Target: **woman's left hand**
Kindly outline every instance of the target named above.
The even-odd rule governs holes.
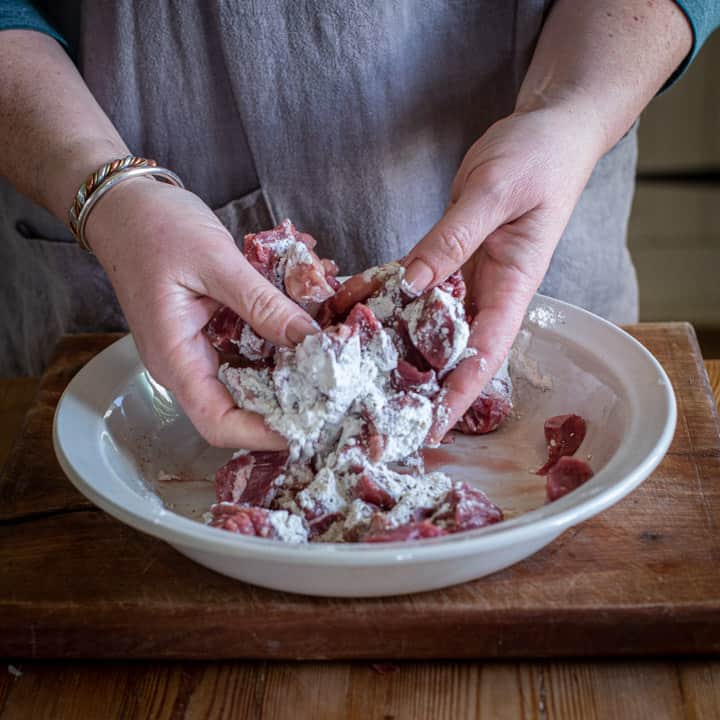
[[[562,106],[517,112],[495,123],[468,151],[453,183],[450,204],[444,216],[403,260],[407,270],[406,279],[418,293],[436,284],[461,267],[468,286],[469,309],[473,318],[468,345],[478,353],[462,362],[444,379],[446,413],[442,425],[432,429],[430,439],[438,442],[463,414],[503,362],[518,331],[529,303],[544,277],[557,244],[593,168],[602,153],[604,135],[591,113]]]

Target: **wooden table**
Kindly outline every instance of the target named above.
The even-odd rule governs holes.
[[[484,718],[581,718],[630,718],[634,719],[720,718],[720,661],[671,659],[655,661],[471,662],[402,663],[387,667],[361,663],[195,662],[24,662],[0,666],[0,718],[79,718],[241,718],[353,718],[373,720]],[[4,461],[38,384],[34,379],[0,380],[0,466]],[[720,401],[720,360],[706,363],[716,400]]]

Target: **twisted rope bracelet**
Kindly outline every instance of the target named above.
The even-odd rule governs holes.
[[[129,155],[104,164],[89,176],[80,187],[69,210],[69,226],[81,248],[92,254],[92,249],[85,238],[84,233],[85,227],[90,211],[102,196],[124,180],[134,177],[146,175],[151,176],[158,180],[184,189],[184,185],[178,176],[170,170],[158,166],[155,160]]]

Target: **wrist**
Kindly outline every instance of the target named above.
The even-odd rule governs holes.
[[[593,98],[579,88],[561,88],[549,86],[530,89],[523,85],[517,99],[514,113],[520,115],[531,113],[540,113],[547,117],[546,121],[556,127],[559,133],[570,133],[574,136],[581,135],[583,145],[592,159],[593,164],[613,146],[622,133],[614,139],[608,120]]]
[[[114,241],[120,234],[132,232],[133,221],[138,215],[149,194],[159,185],[153,178],[141,176],[127,179],[120,183],[98,201],[89,214],[85,228],[85,237],[91,249],[103,265],[116,244]],[[127,236],[126,241],[132,241]]]

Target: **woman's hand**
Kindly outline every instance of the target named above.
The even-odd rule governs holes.
[[[603,147],[604,136],[589,109],[586,114],[560,107],[518,112],[495,123],[468,151],[453,183],[450,204],[444,216],[404,259],[407,281],[419,292],[436,284],[461,267],[468,286],[469,307],[473,318],[469,344],[478,354],[463,361],[445,380],[445,403],[449,412],[442,427],[434,427],[431,440],[438,440],[455,424],[500,366],[516,336],[530,300],[543,279],[556,246]]]
[[[87,222],[87,239],[108,274],[134,336],[141,358],[154,378],[172,391],[199,432],[213,445],[254,449],[280,449],[286,446],[285,440],[268,429],[258,415],[236,408],[227,392],[217,378],[218,358],[202,330],[218,306],[228,305],[261,335],[277,345],[292,345],[317,329],[310,317],[251,267],[212,211],[194,194],[150,179],[133,179],[121,184],[99,202]]]

